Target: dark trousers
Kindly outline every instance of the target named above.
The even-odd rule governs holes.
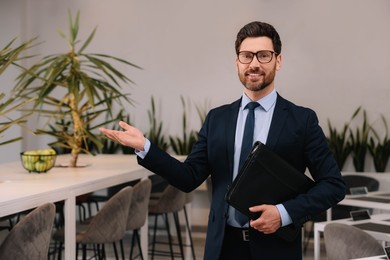
[[[248,230],[244,231],[244,229],[227,226],[226,225],[224,238],[221,253],[219,260],[251,260],[253,259],[251,255],[247,231]]]

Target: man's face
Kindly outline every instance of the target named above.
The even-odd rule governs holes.
[[[241,63],[238,59],[238,57],[236,58],[236,62],[238,74],[240,80],[247,90],[256,92],[268,87],[269,92],[274,89],[274,80],[276,72],[281,68],[281,55],[272,54],[272,60],[268,63],[260,63],[255,55],[250,63],[246,64]],[[271,39],[267,37],[256,37],[252,38],[246,38],[241,44],[240,48],[240,52],[244,51],[248,51],[254,53],[265,50],[270,51],[274,51],[273,45]]]

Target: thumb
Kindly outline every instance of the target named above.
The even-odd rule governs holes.
[[[120,121],[119,124],[119,126],[126,130],[128,130],[132,127],[130,125],[123,121]]]

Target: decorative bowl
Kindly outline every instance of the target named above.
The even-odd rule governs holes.
[[[56,157],[56,153],[55,150],[51,149],[47,149],[43,150],[34,150],[26,151],[21,153],[21,158],[22,164],[25,169],[30,172],[33,172],[40,173],[49,171],[55,164]]]

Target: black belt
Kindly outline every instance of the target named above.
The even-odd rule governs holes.
[[[227,235],[235,236],[237,238],[243,241],[249,241],[249,229],[247,228],[239,228],[227,225],[226,226],[225,231]]]

